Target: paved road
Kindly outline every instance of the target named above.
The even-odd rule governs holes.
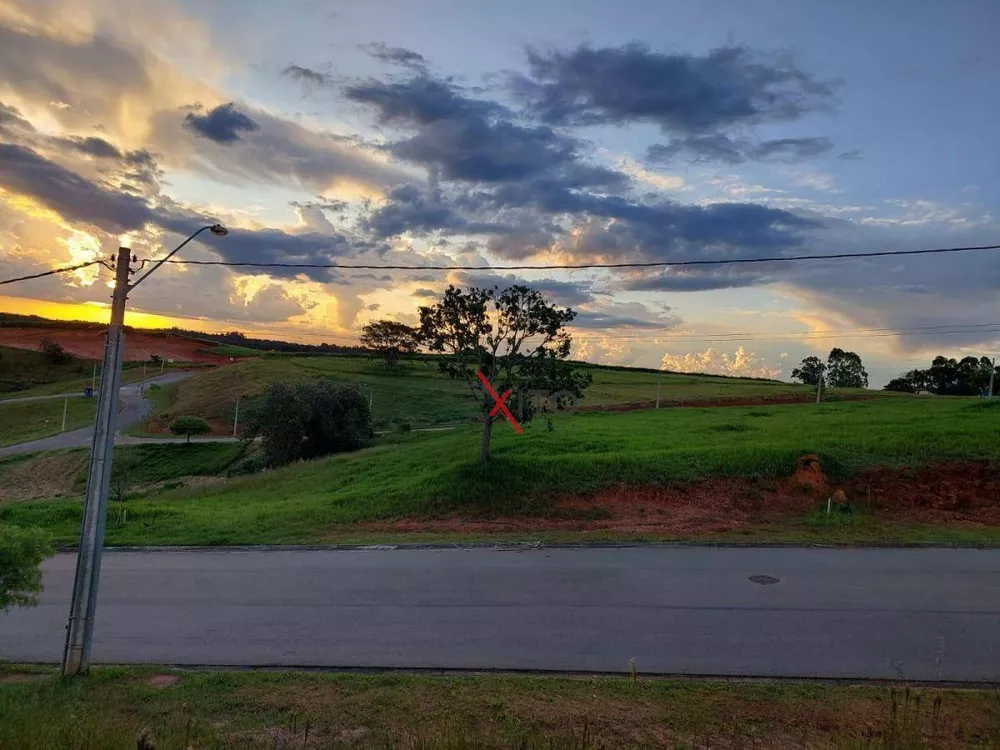
[[[648,548],[535,549],[524,551],[473,549],[318,551],[220,551],[110,552],[105,556],[93,658],[98,662],[140,662],[181,664],[624,671],[633,656],[641,673],[970,680],[1000,680],[1000,551],[926,549],[850,550],[818,549]],[[73,555],[61,555],[45,563],[46,589],[39,607],[0,615],[0,659],[53,662],[60,658],[74,566]],[[781,582],[763,586],[748,580],[751,575],[773,576]]]
[[[148,442],[155,443],[176,441],[171,438],[139,438],[123,435],[121,431],[141,421],[150,411],[153,404],[139,393],[139,383],[121,386],[119,396],[124,405],[118,414],[116,444],[132,444]],[[0,448],[0,457],[5,456],[47,450],[89,446],[92,440],[93,425],[62,433],[46,438]],[[174,372],[148,379],[143,386],[147,388],[152,383],[167,385],[189,377],[194,373],[188,372]],[[202,438],[201,441],[216,442],[227,442],[233,440],[224,438]]]

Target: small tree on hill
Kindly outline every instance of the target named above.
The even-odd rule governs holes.
[[[390,320],[381,320],[365,324],[360,341],[363,346],[380,355],[386,368],[394,368],[401,356],[410,355],[417,351],[419,343],[418,330],[405,324]]]
[[[864,367],[860,356],[853,352],[845,351],[836,347],[831,350],[828,358],[826,379],[829,386],[840,388],[868,388],[868,375]]]
[[[791,376],[795,379],[799,379],[805,384],[814,386],[818,384],[821,375],[825,367],[824,363],[817,356],[810,356],[803,359],[799,367],[793,369]]]
[[[516,285],[504,290],[471,288],[467,293],[450,285],[437,305],[420,307],[421,341],[431,351],[450,355],[440,359],[439,366],[449,377],[465,380],[481,405],[483,425],[481,461],[489,458],[492,425],[502,414],[490,414],[496,402],[478,377],[481,372],[499,395],[508,390],[538,390],[549,394],[561,391],[578,398],[591,381],[590,374],[572,367],[566,361],[570,352],[571,338],[564,327],[576,317],[575,311],[549,304],[539,292],[522,285]],[[526,420],[532,417],[531,405],[521,416]]]
[[[195,416],[181,416],[172,421],[169,427],[172,434],[186,436],[186,442],[190,443],[191,436],[207,434],[211,428],[209,423],[202,418]]]
[[[45,558],[52,555],[53,551],[46,535],[41,529],[0,524],[0,613],[14,606],[32,606],[37,603],[37,595],[42,589],[42,574],[39,566]]]
[[[39,349],[49,363],[53,365],[61,365],[66,364],[72,360],[72,356],[66,352],[62,345],[57,342],[47,339],[43,339],[39,345]]]
[[[333,453],[355,450],[366,445],[373,435],[371,412],[368,401],[356,387],[333,384],[325,379],[313,382],[295,384],[275,383],[252,405],[242,437],[247,440],[260,439],[263,459],[268,466],[278,466],[297,460],[310,459]]]

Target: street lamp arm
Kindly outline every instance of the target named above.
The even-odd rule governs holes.
[[[155,263],[151,269],[144,274],[128,287],[129,292],[137,286],[163,264],[183,248],[202,232],[208,230],[217,236],[224,236],[229,233],[226,228],[219,224],[203,226],[192,234],[180,244],[164,258]]]

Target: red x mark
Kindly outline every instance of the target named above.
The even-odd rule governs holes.
[[[501,412],[505,415],[513,428],[518,434],[523,434],[523,430],[506,405],[506,401],[511,393],[510,389],[506,390],[502,396],[498,395],[483,373],[479,370],[478,376],[489,393],[495,399],[496,403],[490,412],[490,416],[494,416]]]

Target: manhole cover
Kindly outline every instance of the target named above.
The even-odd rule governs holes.
[[[763,585],[769,585],[779,583],[781,579],[766,575],[753,575],[748,578],[752,582]]]

